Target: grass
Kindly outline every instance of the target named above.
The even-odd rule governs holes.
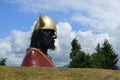
[[[24,67],[14,67],[0,66],[0,80],[120,80],[120,71],[114,70],[96,69],[92,69],[82,68],[40,68]]]

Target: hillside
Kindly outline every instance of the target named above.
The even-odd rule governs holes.
[[[93,69],[77,68],[34,68],[28,67],[30,68],[26,67],[6,67],[0,66],[0,80],[120,80],[120,71],[111,70],[97,69]]]

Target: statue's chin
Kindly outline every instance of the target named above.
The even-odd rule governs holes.
[[[55,50],[55,48],[56,48],[54,44],[48,49]]]

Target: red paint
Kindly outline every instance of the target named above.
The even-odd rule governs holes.
[[[25,66],[34,67],[55,67],[55,66],[52,60],[49,56],[45,55],[44,53],[39,50],[35,48],[29,48],[27,51],[27,53],[23,61],[21,66]]]

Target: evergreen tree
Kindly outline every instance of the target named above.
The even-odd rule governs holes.
[[[6,62],[7,58],[2,58],[0,61],[0,65],[4,66],[5,64],[6,66]]]
[[[90,57],[88,53],[87,55],[84,51],[80,50],[82,49],[79,43],[78,42],[78,41],[75,37],[71,43],[72,47],[71,51],[73,52],[70,53],[70,57],[71,59],[69,67],[74,68],[81,68],[90,67]]]
[[[71,48],[70,58],[74,58],[72,57],[76,56],[77,52],[79,52],[81,49],[81,45],[79,44],[77,39],[75,37],[71,43],[72,49]]]
[[[118,68],[117,64],[118,60],[118,53],[117,55],[112,47],[112,45],[108,42],[109,41],[105,39],[105,40],[101,49],[103,54],[104,54],[105,57],[104,66],[105,69],[117,69]]]
[[[84,52],[78,52],[75,57],[74,56],[70,63],[70,66],[68,67],[73,68],[89,68],[91,64],[90,59],[90,58],[89,54],[85,54]]]
[[[91,55],[91,64],[92,62],[91,67],[96,68],[103,68],[103,66],[105,59],[104,55],[102,53],[101,48],[99,42],[95,49],[97,51]]]
[[[118,56],[113,49],[112,46],[108,41],[108,40],[105,39],[103,45],[102,43],[102,48],[99,43],[96,48],[96,52],[93,54],[92,55],[92,56],[91,60],[92,58],[91,62],[92,60],[92,65],[91,66],[95,68],[99,68],[110,69],[117,69],[118,65],[117,67],[118,57]]]

